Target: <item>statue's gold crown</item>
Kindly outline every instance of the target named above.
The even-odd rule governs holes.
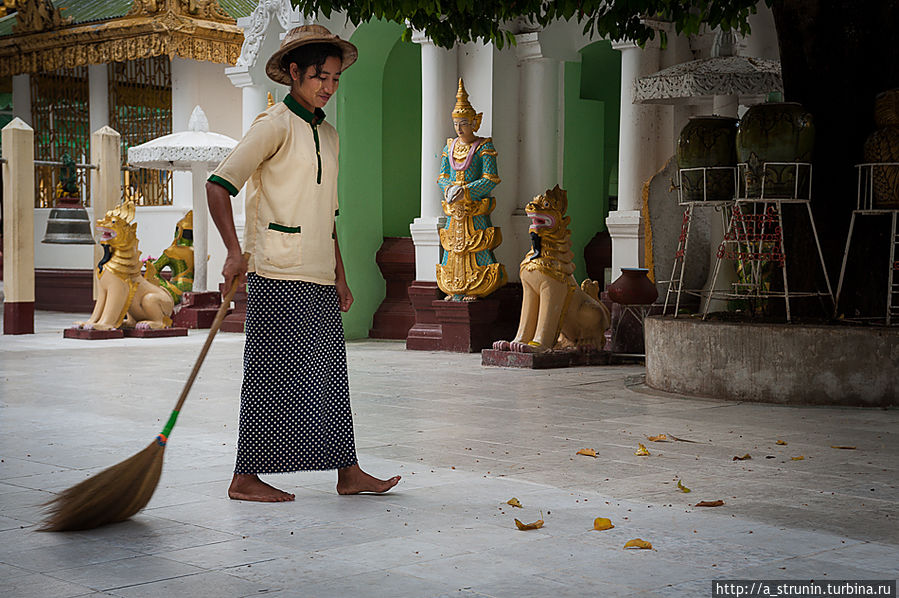
[[[177,222],[177,226],[184,230],[192,230],[193,226],[193,213],[190,209],[182,219]]]
[[[132,222],[135,215],[135,206],[133,200],[127,200],[106,214],[109,216],[116,217],[130,224]]]
[[[468,100],[469,96],[464,87],[463,79],[460,77],[456,97],[456,103],[452,113],[452,118],[468,118],[475,132],[480,125],[482,114],[478,114]]]

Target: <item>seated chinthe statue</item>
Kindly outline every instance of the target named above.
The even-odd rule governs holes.
[[[191,292],[193,283],[194,269],[192,210],[176,223],[174,239],[171,245],[165,249],[162,255],[154,261],[147,261],[145,275],[147,279],[168,291],[176,305],[180,303],[184,292]],[[159,274],[167,267],[171,270],[171,281],[167,280]]]
[[[543,353],[557,349],[577,349],[583,351],[600,351],[605,343],[605,331],[610,327],[610,311],[598,300],[599,284],[587,278],[579,287],[573,275],[575,269],[571,247],[570,217],[566,215],[568,202],[567,192],[557,186],[534,198],[526,207],[526,212],[531,221],[529,229],[532,247],[520,264],[520,276],[523,287],[523,297],[519,328],[513,341],[500,340],[493,343],[494,350],[527,353]]]
[[[469,102],[467,93],[460,78],[452,120],[458,137],[448,139],[443,149],[440,174],[437,182],[443,193],[442,207],[448,218],[445,227],[439,231],[441,244],[444,250],[443,257],[436,269],[438,287],[447,295],[446,300],[471,301],[490,294],[505,283],[507,278],[503,265],[498,262],[492,251],[502,243],[500,228],[492,226],[490,215],[495,206],[495,199],[490,193],[500,181],[497,171],[496,160],[497,153],[490,138],[482,138],[475,135],[481,123],[482,115],[477,113]]]

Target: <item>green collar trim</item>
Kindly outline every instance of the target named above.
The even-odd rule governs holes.
[[[289,93],[284,97],[284,102],[289,109],[295,114],[300,117],[311,125],[315,126],[324,121],[326,117],[325,113],[320,108],[316,108],[314,113],[309,111],[305,108],[294,98]]]

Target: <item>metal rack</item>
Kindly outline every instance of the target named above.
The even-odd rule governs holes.
[[[732,213],[725,230],[725,235],[719,247],[709,297],[719,299],[755,299],[784,298],[787,322],[791,322],[790,299],[801,297],[829,297],[833,305],[834,299],[810,205],[812,174],[811,164],[804,162],[766,162],[761,165],[761,187],[758,197],[750,197],[747,182],[754,174],[747,163],[738,164],[738,189],[731,209]],[[827,287],[827,292],[790,290],[787,274],[787,257],[783,233],[783,205],[805,205],[817,249],[821,267]],[[744,283],[735,283],[732,292],[713,291],[723,259],[737,259],[747,279]],[[773,262],[782,269],[783,291],[771,291],[762,279],[762,265]],[[769,173],[779,173],[782,180],[792,176],[793,184],[792,192],[773,194],[768,182]],[[707,300],[702,319],[708,316],[710,301]]]
[[[899,176],[899,162],[889,162],[887,163],[865,163],[856,165],[858,172],[857,204],[852,213],[847,240],[843,256],[834,309],[834,314],[836,318],[841,293],[855,224],[857,216],[889,216],[891,225],[889,249],[889,260],[887,264],[887,289],[885,323],[888,327],[899,322],[899,264],[899,234],[897,234],[897,220],[899,220],[899,208],[874,208],[874,197],[875,177],[889,177],[888,173],[893,176]],[[865,319],[880,320],[879,316]],[[875,174],[875,169],[883,169]]]
[[[725,200],[708,200],[708,179],[709,171],[731,171],[734,182],[734,197],[737,193],[737,176],[736,167],[699,167],[678,169],[678,205],[685,207],[682,223],[682,227],[677,249],[673,263],[670,280],[658,282],[663,283],[668,282],[668,287],[662,313],[667,315],[667,309],[673,293],[675,297],[674,306],[674,318],[678,316],[682,293],[702,297],[704,292],[700,289],[683,289],[683,278],[694,210],[698,208],[712,208],[721,214],[723,229],[727,231],[728,223],[728,212],[733,203],[733,199]],[[685,172],[702,172],[702,178],[703,200],[685,200],[683,196],[683,176]]]

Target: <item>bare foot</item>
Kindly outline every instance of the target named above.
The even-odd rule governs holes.
[[[382,493],[386,492],[395,486],[400,480],[402,476],[395,476],[385,480],[378,479],[366,473],[357,464],[346,468],[338,469],[338,475],[337,492],[341,495],[349,495],[363,493]]]
[[[505,340],[498,340],[493,343],[493,349],[499,351],[510,351],[511,349],[510,342]]]
[[[253,474],[235,474],[228,491],[229,498],[236,500],[240,500],[264,502],[283,502],[295,500],[295,495],[291,493],[287,493],[261,481],[257,475]]]

